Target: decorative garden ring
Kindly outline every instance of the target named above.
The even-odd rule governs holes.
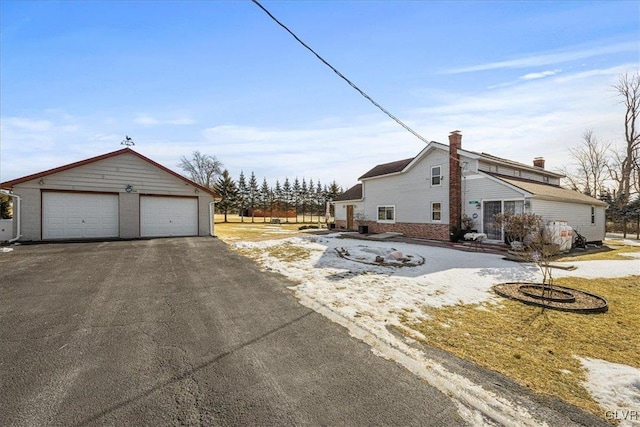
[[[552,287],[538,284],[526,284],[518,286],[519,291],[525,295],[532,298],[565,303],[571,303],[575,302],[575,297],[572,293]]]
[[[537,283],[510,282],[496,285],[492,288],[498,295],[527,304],[562,311],[578,313],[605,313],[608,309],[608,303],[605,298],[583,291],[567,287]],[[541,288],[545,289],[544,296]]]

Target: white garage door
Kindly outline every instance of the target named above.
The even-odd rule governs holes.
[[[118,214],[118,196],[113,194],[74,193],[59,192],[42,192],[43,224],[43,239],[55,239],[98,238],[119,237]]]
[[[197,198],[148,196],[140,196],[140,224],[142,237],[179,236],[193,236],[198,235],[198,203]]]

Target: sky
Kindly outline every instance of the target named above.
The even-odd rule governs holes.
[[[345,189],[376,164],[414,157],[426,144],[390,119],[309,52],[251,1],[0,1],[0,182],[121,149],[126,134],[135,140],[134,150],[179,173],[180,158],[196,151],[217,157],[235,178],[254,172],[260,182],[299,178],[327,184],[334,180]],[[426,139],[447,144],[450,131],[461,130],[463,148],[530,164],[535,157],[545,157],[547,170],[570,165],[569,148],[579,146],[587,129],[603,142],[621,145],[624,141],[624,108],[613,87],[621,74],[640,71],[640,1],[266,1],[260,3],[314,50],[370,96]]]

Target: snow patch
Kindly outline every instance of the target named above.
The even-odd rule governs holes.
[[[612,418],[620,420],[619,426],[640,426],[640,370],[626,365],[613,363],[599,359],[578,357],[580,361],[587,370],[587,381],[584,385],[593,397]]]

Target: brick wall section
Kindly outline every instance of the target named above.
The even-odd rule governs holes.
[[[335,220],[336,228],[339,229],[346,229],[347,227],[347,221],[345,220]]]
[[[403,234],[404,236],[437,240],[448,241],[450,237],[449,234],[449,224],[434,224],[412,223],[396,223],[392,224],[382,223],[378,223],[374,221],[358,221],[357,225],[367,225],[369,233],[373,233],[398,232]]]
[[[452,226],[461,227],[461,205],[462,201],[461,182],[461,176],[460,161],[458,151],[461,147],[461,142],[462,136],[459,131],[452,131],[449,136],[449,221]]]

